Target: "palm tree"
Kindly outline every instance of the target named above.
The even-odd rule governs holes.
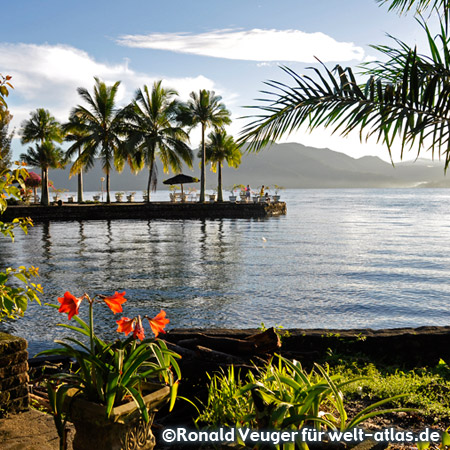
[[[48,169],[53,168],[60,167],[62,162],[62,156],[59,149],[54,146],[53,141],[62,143],[62,133],[60,125],[47,109],[39,108],[35,111],[30,113],[31,117],[22,123],[21,134],[21,140],[22,144],[36,142],[36,146],[34,149],[30,147],[26,154],[22,154],[21,157],[26,163],[37,167],[41,167],[42,173],[41,205],[49,205],[48,188]]]
[[[192,151],[187,144],[189,140],[188,134],[181,128],[174,124],[177,111],[177,102],[173,99],[177,94],[175,90],[161,87],[162,81],[158,81],[153,84],[151,91],[145,86],[137,91],[134,100],[127,113],[128,123],[128,136],[127,143],[135,165],[140,169],[144,165],[148,167],[149,175],[147,187],[148,201],[150,201],[150,191],[156,189],[157,173],[155,162],[157,156],[161,160],[165,173],[170,168],[175,172],[180,172],[184,161],[191,169],[193,156]]]
[[[200,203],[205,201],[206,176],[205,165],[206,154],[205,139],[205,134],[207,127],[221,128],[225,125],[231,123],[230,114],[223,103],[220,103],[221,97],[215,95],[215,91],[200,90],[198,94],[191,91],[190,98],[186,104],[183,104],[179,106],[178,120],[183,124],[193,128],[200,124],[201,126],[201,180]]]
[[[49,183],[48,172],[50,168],[61,168],[64,157],[63,151],[59,148],[55,146],[53,142],[47,140],[40,144],[35,144],[35,148],[31,147],[28,148],[27,152],[20,155],[20,159],[32,167],[40,167],[42,175],[41,178],[41,204],[47,206],[49,203]]]
[[[312,130],[320,126],[333,126],[333,131],[345,136],[352,131],[359,131],[361,140],[373,136],[380,142],[386,144],[390,154],[394,142],[400,141],[402,157],[405,149],[417,145],[417,154],[426,147],[434,154],[445,155],[445,171],[450,163],[450,104],[449,100],[450,86],[450,51],[448,44],[449,2],[441,0],[377,0],[381,3],[390,3],[390,8],[405,12],[414,7],[418,13],[428,7],[439,8],[440,32],[435,36],[422,18],[421,24],[426,34],[429,46],[429,55],[422,55],[402,41],[395,39],[396,44],[393,48],[386,46],[373,46],[387,58],[384,62],[378,61],[364,65],[360,74],[369,77],[365,84],[358,84],[352,69],[337,66],[333,72],[325,67],[321,70],[313,68],[315,76],[299,75],[287,67],[282,68],[293,80],[292,87],[276,81],[266,82],[272,89],[263,106],[257,107],[263,111],[244,129],[239,142],[247,142],[249,151],[258,151],[268,143],[294,131],[304,124]]]
[[[120,82],[116,82],[113,86],[109,86],[95,77],[93,96],[84,88],[78,88],[78,93],[87,104],[87,107],[79,105],[72,110],[69,121],[74,123],[78,122],[76,128],[80,137],[68,150],[69,154],[75,150],[83,149],[71,168],[72,173],[78,173],[80,169],[85,168],[89,169],[94,165],[96,157],[100,157],[106,178],[107,203],[110,203],[110,172],[114,165],[119,172],[123,169],[125,158],[123,152],[123,143],[121,139],[125,132],[125,126],[123,118],[123,111],[116,108],[115,100]]]
[[[221,129],[209,133],[206,145],[206,162],[211,162],[211,167],[213,171],[218,173],[218,185],[217,189],[218,193],[218,201],[223,203],[222,180],[222,171],[223,161],[227,162],[228,166],[236,168],[238,167],[241,161],[241,153],[240,148],[235,142],[232,136],[227,134],[225,130]],[[201,157],[201,150],[198,156]]]
[[[62,140],[62,135],[60,125],[47,109],[39,108],[35,111],[30,113],[30,118],[22,123],[21,134],[22,138],[21,139],[22,144],[33,142],[40,142],[41,146],[46,141],[55,141],[61,144]]]

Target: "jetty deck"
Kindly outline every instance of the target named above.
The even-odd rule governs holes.
[[[210,219],[233,218],[261,218],[285,215],[287,211],[286,202],[264,203],[233,203],[229,202],[199,203],[187,203],[157,202],[143,203],[134,202],[130,203],[96,203],[80,204],[64,203],[60,205],[54,204],[50,206],[34,205],[15,205],[9,206],[1,217],[1,221],[9,221],[18,217],[30,217],[34,222],[45,221],[101,220],[152,219]]]

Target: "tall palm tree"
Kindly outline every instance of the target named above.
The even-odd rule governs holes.
[[[20,159],[28,165],[41,168],[41,204],[47,206],[49,203],[49,183],[48,172],[50,168],[59,168],[63,166],[64,154],[62,150],[55,146],[53,142],[47,140],[40,144],[35,144],[35,147],[29,147],[26,153],[20,154]]]
[[[206,163],[210,162],[212,170],[218,173],[218,185],[217,189],[218,193],[218,201],[223,203],[222,180],[222,171],[223,161],[227,162],[228,166],[236,168],[240,165],[242,155],[239,147],[235,142],[233,136],[227,134],[225,130],[221,129],[209,133],[207,142],[206,143]],[[201,152],[199,152],[199,157],[201,157]]]
[[[30,113],[30,118],[22,123],[21,132],[20,130],[22,144],[36,142],[35,150],[30,147],[22,159],[29,164],[37,167],[41,167],[42,175],[41,204],[45,205],[49,205],[48,186],[48,169],[59,167],[62,162],[62,157],[59,149],[52,143],[55,141],[61,144],[63,136],[60,124],[51,114],[49,111],[39,107],[37,110]],[[33,163],[27,161],[35,161]]]
[[[286,66],[282,69],[294,80],[291,86],[275,81],[266,82],[272,89],[264,105],[256,107],[264,112],[254,117],[243,131],[240,142],[247,142],[249,151],[259,151],[264,145],[296,130],[302,125],[307,125],[311,131],[321,126],[333,127],[332,131],[345,135],[353,131],[359,131],[361,140],[372,136],[386,145],[390,154],[394,142],[399,142],[402,156],[405,149],[417,146],[418,156],[424,148],[445,156],[445,171],[450,163],[450,104],[449,100],[450,86],[449,12],[450,2],[442,0],[378,0],[379,3],[390,3],[390,9],[396,9],[402,13],[414,8],[418,14],[428,8],[437,8],[441,28],[437,35],[431,32],[425,20],[419,19],[428,41],[428,55],[419,54],[416,49],[397,39],[394,46],[372,46],[384,55],[385,61],[376,61],[362,66],[360,75],[369,77],[365,84],[358,84],[351,68],[336,66],[335,70],[313,68],[313,76],[297,74]]]
[[[205,135],[207,127],[221,128],[225,125],[231,123],[230,114],[223,103],[220,103],[221,97],[215,95],[215,91],[201,90],[197,93],[191,91],[190,98],[187,103],[181,104],[179,108],[178,119],[181,123],[191,128],[201,125],[201,179],[200,202],[205,202],[206,173],[205,168],[206,151],[205,142]]]
[[[147,187],[148,201],[150,201],[150,191],[156,189],[157,173],[155,162],[157,157],[161,160],[165,173],[170,168],[175,172],[181,172],[183,162],[192,167],[193,154],[188,145],[189,136],[183,129],[175,124],[177,109],[177,102],[173,99],[177,94],[175,90],[162,87],[162,81],[158,81],[153,84],[151,91],[145,86],[137,91],[134,100],[127,113],[128,122],[127,126],[128,132],[127,145],[131,148],[132,158],[138,168],[142,168],[144,165],[148,167],[149,175]]]
[[[120,82],[116,82],[112,86],[108,86],[97,78],[96,77],[92,96],[86,88],[78,88],[78,93],[88,106],[77,105],[71,112],[69,121],[78,123],[76,128],[81,137],[68,149],[68,153],[75,150],[82,149],[71,170],[75,174],[82,168],[90,168],[94,165],[96,157],[100,157],[106,178],[107,203],[111,203],[110,192],[110,173],[114,166],[119,172],[123,169],[125,158],[123,152],[123,143],[121,139],[125,132],[125,126],[123,118],[123,110],[117,109],[115,100]]]

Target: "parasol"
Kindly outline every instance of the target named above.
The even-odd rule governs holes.
[[[163,184],[168,185],[175,185],[180,184],[181,186],[181,192],[182,198],[184,194],[183,191],[183,184],[191,183],[195,183],[199,182],[199,179],[191,176],[182,174],[178,174],[178,175],[163,181]]]

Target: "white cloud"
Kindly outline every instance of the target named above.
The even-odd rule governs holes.
[[[322,32],[306,33],[299,30],[265,30],[261,29],[243,30],[236,30],[224,29],[199,34],[183,33],[153,33],[146,35],[128,35],[122,36],[116,41],[121,45],[131,47],[155,49],[213,57],[239,60],[262,61],[289,61],[309,63],[317,62],[315,57],[319,58],[322,62],[360,60],[364,59],[364,50],[353,43],[337,41]]]
[[[163,79],[165,84],[177,90],[183,100],[187,99],[190,92],[200,89],[214,90],[232,104],[236,101],[236,95],[220,88],[213,80],[201,75],[195,77],[177,78],[169,78],[156,74],[149,75],[131,70],[128,60],[118,64],[113,64],[98,62],[86,52],[70,46],[58,45],[10,44],[0,43],[0,65],[3,73],[13,76],[11,81],[14,86],[8,98],[8,105],[14,117],[12,127],[18,128],[23,120],[28,118],[30,112],[40,107],[48,109],[58,120],[63,121],[67,120],[70,109],[80,103],[81,99],[77,92],[77,88],[81,86],[91,91],[94,84],[94,76],[98,77],[110,85],[120,79],[121,83],[118,95],[118,101],[122,106],[129,102],[133,96],[136,89],[146,84],[151,85],[156,79]]]

